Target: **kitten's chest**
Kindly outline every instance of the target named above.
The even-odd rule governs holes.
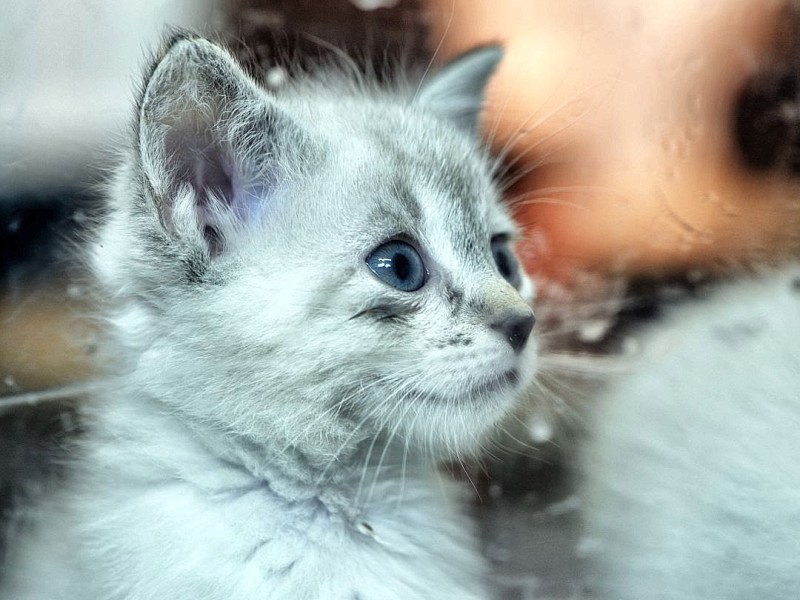
[[[372,497],[360,504],[339,505],[324,497],[317,497],[301,503],[284,505],[281,514],[270,514],[272,522],[265,527],[249,556],[256,569],[262,574],[269,574],[268,589],[285,591],[286,597],[361,599],[481,598],[483,568],[471,531],[471,524],[462,518],[447,498],[427,487],[427,481],[406,481],[403,499],[388,481],[383,489],[374,489]],[[243,512],[236,517],[239,523],[243,522]]]
[[[357,481],[308,491],[245,477],[241,472],[228,473],[209,462],[201,482],[166,480],[135,490],[114,476],[108,481],[102,507],[95,502],[83,507],[89,513],[106,515],[85,531],[88,537],[114,540],[113,544],[91,551],[85,564],[126,564],[125,577],[137,593],[134,597],[278,599],[312,598],[343,599],[481,598],[483,568],[468,521],[461,516],[447,487],[432,486],[426,478],[407,477],[401,486],[393,475],[379,478],[359,495]],[[167,564],[171,577],[163,577]]]

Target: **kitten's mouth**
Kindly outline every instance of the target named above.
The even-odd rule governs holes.
[[[511,369],[502,373],[494,375],[483,382],[473,387],[470,391],[473,396],[499,391],[511,387],[515,386],[519,383],[520,377],[519,372],[515,369]]]
[[[520,382],[520,376],[519,371],[515,369],[511,369],[491,376],[464,391],[457,392],[457,399],[462,399],[469,398],[473,400],[478,400],[494,393],[505,392],[507,393]],[[419,397],[439,404],[452,402],[452,398],[442,394],[434,392],[426,392],[419,395]]]

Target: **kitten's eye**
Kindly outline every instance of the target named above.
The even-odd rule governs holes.
[[[500,274],[515,288],[520,288],[521,280],[519,265],[516,258],[511,250],[507,239],[503,236],[495,236],[491,242],[491,247],[493,258]]]
[[[369,256],[366,261],[372,272],[385,283],[399,290],[409,292],[414,291],[422,287],[426,280],[427,271],[421,257],[411,245],[399,240],[393,240],[378,246]]]

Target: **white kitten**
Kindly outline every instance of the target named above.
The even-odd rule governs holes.
[[[474,452],[489,429],[509,410],[534,369],[533,315],[520,293],[531,294],[510,247],[516,232],[493,183],[490,164],[475,134],[485,83],[502,55],[496,47],[481,48],[456,60],[419,87],[386,90],[326,73],[285,86],[274,96],[257,86],[224,50],[206,40],[184,36],[171,41],[148,75],[138,109],[131,150],[112,187],[109,215],[93,254],[99,277],[119,305],[113,323],[128,371],[86,407],[87,429],[65,490],[40,510],[32,535],[17,544],[5,599],[361,599],[484,598],[484,568],[467,520],[459,515],[455,489],[436,472],[436,460]]]

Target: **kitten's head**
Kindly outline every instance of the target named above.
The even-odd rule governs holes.
[[[534,371],[533,314],[520,293],[530,295],[530,286],[512,253],[515,227],[502,205],[476,131],[484,86],[501,55],[496,47],[483,48],[463,56],[415,89],[382,90],[329,75],[300,81],[271,95],[252,81],[225,51],[204,39],[182,37],[171,42],[148,77],[139,109],[131,158],[117,176],[112,213],[95,257],[99,273],[127,302],[116,323],[137,356],[136,383],[193,420],[253,440],[279,439],[308,451],[330,452],[382,431],[434,450],[466,451],[507,411]]]

